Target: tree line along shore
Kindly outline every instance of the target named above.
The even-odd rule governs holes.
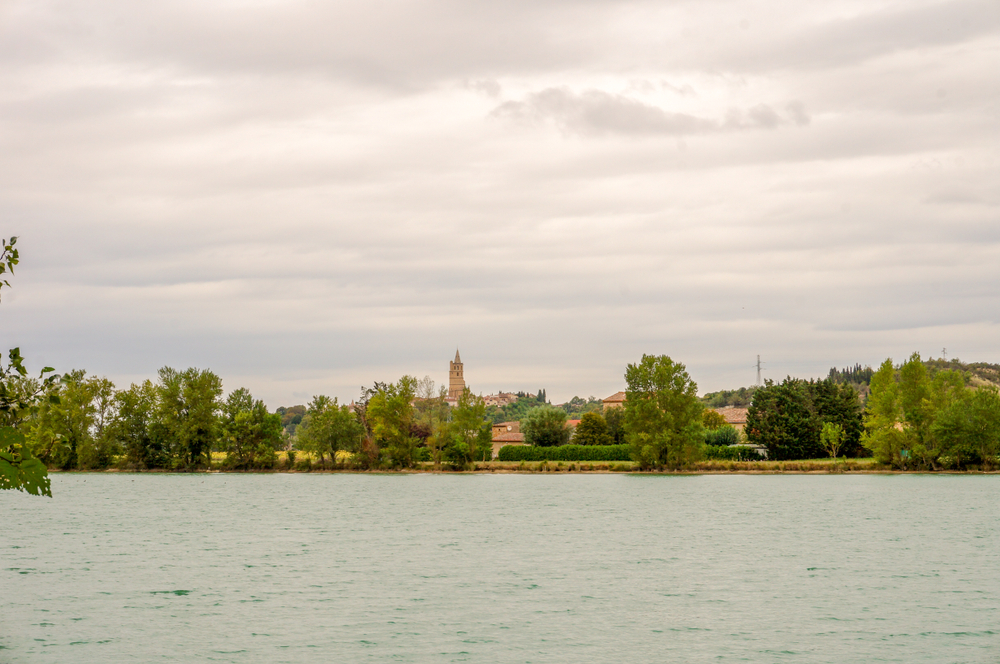
[[[118,390],[109,379],[74,370],[58,377],[6,376],[5,395],[20,394],[31,405],[3,410],[3,425],[22,438],[25,451],[47,470],[202,471],[322,471],[637,472],[792,472],[993,471],[1000,455],[1000,396],[993,384],[972,385],[967,371],[930,366],[915,354],[899,366],[888,360],[871,373],[865,388],[830,376],[821,380],[787,379],[750,389],[745,430],[739,431],[707,406],[719,393],[698,398],[696,385],[683,365],[666,356],[646,355],[625,369],[626,396],[623,406],[596,411],[588,400],[554,407],[538,395],[522,394],[515,403],[524,413],[519,422],[525,445],[502,446],[495,457],[491,431],[499,412],[468,389],[453,406],[429,379],[401,378],[395,383],[373,383],[349,406],[322,395],[315,396],[293,423],[286,408],[271,412],[244,387],[225,394],[221,378],[209,370],[162,368],[156,378]],[[584,410],[574,429],[566,425],[577,406]]]
[[[835,371],[822,380],[793,379],[698,398],[697,387],[684,365],[665,355],[646,355],[624,369],[625,399],[619,407],[603,408],[598,400],[575,398],[559,408],[548,403],[543,389],[536,395],[522,394],[498,410],[467,389],[451,404],[431,380],[404,376],[394,383],[375,382],[349,405],[319,394],[308,405],[271,411],[243,387],[224,394],[222,379],[210,370],[161,368],[156,378],[119,390],[110,380],[78,370],[59,375],[46,366],[37,377],[28,374],[18,347],[0,365],[0,488],[51,496],[48,470],[338,470],[582,470],[804,472],[843,470],[993,471],[1000,463],[1000,366],[924,360],[916,353],[898,366],[889,358],[879,367]],[[516,416],[524,444],[493,447],[492,424]],[[708,406],[732,405],[747,403],[746,428],[739,432]],[[12,271],[18,257],[15,238],[1,243],[0,276]],[[581,416],[574,429],[567,426],[568,415]]]

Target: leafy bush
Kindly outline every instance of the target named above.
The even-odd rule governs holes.
[[[730,425],[726,425],[713,429],[705,430],[705,443],[710,446],[720,446],[739,445],[741,441],[739,431]]]
[[[501,447],[498,457],[499,461],[630,461],[630,449],[628,445],[597,445],[593,446],[567,445],[551,447],[521,446],[508,446]]]
[[[705,459],[716,460],[749,461],[758,461],[762,458],[754,447],[745,445],[725,446],[706,445],[702,452]]]
[[[547,405],[530,409],[520,421],[520,428],[525,437],[525,441],[530,445],[539,446],[564,446],[570,438],[571,432],[566,426],[567,417],[565,412],[557,408]]]

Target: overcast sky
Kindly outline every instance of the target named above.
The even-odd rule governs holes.
[[[476,392],[545,388],[554,404],[576,395],[604,397],[624,387],[623,368],[649,352],[683,361],[702,392],[754,384],[757,353],[769,378],[823,376],[830,367],[903,359],[912,352],[1000,363],[1000,1],[603,1],[472,0],[353,2],[199,0],[162,2],[5,0],[0,12],[0,236],[18,235],[23,259],[0,307],[0,346],[19,345],[34,371],[44,364],[108,376],[122,388],[166,366],[212,368],[230,390],[244,385],[272,407],[304,402],[317,393],[353,399],[362,385],[410,374],[447,384],[447,363],[460,348],[468,382]]]

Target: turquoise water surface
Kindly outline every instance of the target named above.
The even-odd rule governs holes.
[[[54,500],[3,492],[0,534],[0,662],[1000,662],[1000,476],[880,476],[378,475],[204,475],[71,474],[53,476]]]

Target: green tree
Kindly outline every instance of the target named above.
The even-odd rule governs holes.
[[[519,425],[526,444],[537,446],[555,446],[567,444],[572,432],[566,427],[567,417],[563,410],[547,405],[543,405],[529,409]]]
[[[733,426],[727,424],[715,429],[706,429],[704,433],[704,437],[705,444],[714,447],[718,447],[736,445],[740,444],[741,440],[740,432]]]
[[[151,381],[147,380],[140,384],[133,384],[126,390],[120,390],[115,393],[115,402],[116,416],[110,424],[111,435],[123,449],[127,462],[135,467],[144,468],[166,467],[169,463],[168,450],[163,449],[162,440],[154,438],[153,429],[157,407],[157,389]]]
[[[79,468],[88,469],[108,468],[122,451],[122,447],[113,435],[112,424],[117,418],[115,394],[116,390],[113,382],[105,377],[92,376],[85,381],[90,394],[93,417],[89,436],[84,438],[77,452]]]
[[[1000,395],[995,387],[989,386],[972,390],[968,390],[941,410],[932,426],[932,432],[942,453],[955,459],[955,463],[960,466],[965,462],[977,462],[987,469],[995,468],[1000,454]]]
[[[755,391],[747,416],[745,430],[750,443],[764,446],[768,452],[768,458],[778,460],[817,458],[825,454],[819,442],[820,423],[812,414],[806,381],[789,377],[779,385],[768,379],[764,386]]]
[[[418,422],[430,429],[430,436],[425,440],[436,468],[440,467],[444,450],[450,439],[448,424],[450,416],[450,407],[446,401],[447,387],[441,386],[435,395],[433,381],[423,383],[418,394],[423,396],[418,396],[416,417]]]
[[[727,425],[726,419],[718,412],[710,408],[706,408],[703,412],[702,419],[702,423],[705,428],[709,430],[714,430]]]
[[[539,401],[537,397],[519,392],[517,398],[514,402],[502,407],[488,407],[488,413],[494,423],[523,420],[528,411],[533,408],[547,404],[543,401]]]
[[[576,427],[572,437],[572,443],[576,445],[610,445],[613,441],[612,437],[608,430],[608,425],[604,418],[599,414],[595,412],[588,412],[583,414],[582,418]]]
[[[843,446],[844,431],[841,425],[826,421],[823,425],[820,435],[821,443],[823,447],[829,454],[831,458],[836,459]]]
[[[748,407],[751,402],[753,393],[757,388],[755,385],[750,387],[742,387],[736,390],[724,390],[717,392],[705,394],[701,399],[704,405],[710,408],[718,408],[727,406],[744,407]]]
[[[179,372],[169,367],[165,367],[159,370],[159,382],[157,386],[158,405],[157,422],[153,429],[153,436],[157,444],[161,444],[169,450],[173,459],[183,465],[192,466],[210,462],[211,447],[218,437],[218,414],[222,389],[222,380],[211,371],[192,368]]]
[[[307,410],[307,414],[297,431],[298,446],[302,449],[316,454],[321,463],[328,453],[332,462],[336,462],[336,452],[342,450],[354,453],[359,452],[365,429],[348,407],[338,405],[337,400],[321,395],[314,397]]]
[[[476,461],[489,460],[492,454],[492,429],[490,420],[486,417],[486,407],[483,399],[467,389],[460,397],[456,405],[451,409],[451,420],[445,427],[447,440],[443,452],[445,458],[454,465],[466,467]]]
[[[644,355],[638,364],[629,364],[626,369],[625,431],[627,439],[632,448],[633,459],[644,468],[659,467],[682,468],[697,459],[704,436],[701,421],[703,407],[697,396],[697,385],[689,376],[684,365],[666,356]]]
[[[569,419],[582,419],[583,415],[589,412],[594,412],[599,414],[603,407],[603,402],[592,395],[588,399],[584,399],[578,396],[574,396],[571,400],[559,406],[557,406],[566,412]]]
[[[101,423],[99,439],[95,435],[95,427],[98,422],[98,404],[104,406],[115,390],[109,380],[94,377],[88,378],[82,369],[66,373],[59,384],[54,386],[57,391],[58,399],[40,405],[36,415],[30,423],[28,437],[37,454],[46,462],[64,469],[107,467],[115,451],[113,443],[108,437],[105,422]],[[108,413],[100,413],[106,421]],[[61,441],[61,445],[53,445],[53,441]]]
[[[849,456],[856,456],[862,452],[860,441],[863,428],[863,409],[857,387],[851,384],[839,383],[832,379],[828,378],[820,381],[809,381],[807,387],[812,411],[819,422],[820,432],[824,423],[831,423],[840,427],[842,432],[840,453]]]
[[[276,460],[276,451],[282,440],[281,415],[274,413],[270,413],[262,400],[255,400],[247,388],[241,388],[231,393],[222,405],[222,447],[227,456],[226,463],[228,467],[244,469],[273,467]]]
[[[958,401],[962,400],[966,393],[964,376],[959,371],[941,370],[931,377],[919,354],[915,353],[897,370],[888,358],[872,376],[869,397],[864,417],[865,432],[862,441],[879,462],[897,467],[939,467],[939,460],[947,446],[940,437],[943,430],[935,427],[936,419]]]
[[[843,429],[843,452],[856,453],[859,448],[862,423],[862,411],[857,391],[850,385],[836,383],[828,378],[821,381],[808,381],[787,377],[780,385],[768,380],[764,386],[754,391],[753,399],[747,413],[746,436],[750,442],[767,448],[769,458],[779,460],[817,458],[827,455],[819,437],[824,424],[830,421]]]
[[[886,359],[872,376],[870,383],[870,393],[865,411],[864,422],[865,431],[862,438],[862,444],[871,451],[876,460],[880,463],[898,466],[903,462],[902,452],[911,445],[911,437],[901,424],[904,417],[892,359]]]
[[[416,450],[419,440],[411,434],[414,417],[413,403],[417,381],[411,376],[404,376],[395,384],[377,384],[374,392],[368,400],[365,409],[365,415],[373,440],[384,453],[387,461],[391,466],[410,467],[414,464]]]
[[[607,424],[608,432],[611,437],[613,445],[625,444],[625,431],[624,429],[625,411],[623,407],[612,407],[603,409],[603,416]]]

